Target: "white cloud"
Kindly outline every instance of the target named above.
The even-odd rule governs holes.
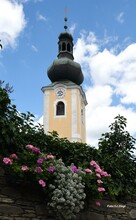
[[[43,0],[34,0],[35,3],[39,2],[43,2]]]
[[[38,52],[38,50],[36,46],[33,45],[31,46],[33,51],[36,52]]]
[[[132,82],[127,81],[129,82],[122,82],[117,86],[117,90],[116,91],[118,95],[119,93],[122,97],[121,98],[121,103],[128,104],[136,104],[136,94],[135,96],[136,90],[136,81],[130,81]]]
[[[46,22],[47,20],[47,18],[38,12],[37,13],[37,20]]]
[[[76,28],[76,24],[73,24],[73,25],[69,27],[69,32],[73,35]]]
[[[23,3],[21,4],[29,2],[31,0],[15,0],[19,2],[19,3]]]
[[[98,39],[93,32],[88,33],[83,32],[77,40],[74,49],[74,54],[75,60],[81,64],[82,69],[86,79],[90,76],[91,85],[86,85],[86,93],[88,104],[86,108],[86,116],[87,138],[87,142],[91,145],[97,146],[98,140],[101,136],[101,134],[107,131],[109,125],[113,122],[115,117],[119,114],[127,118],[127,129],[131,135],[136,136],[136,98],[135,94],[136,88],[136,76],[135,72],[136,68],[136,44],[131,44],[120,51],[116,50],[117,46],[118,45],[109,44],[116,39],[109,37],[103,39]],[[112,49],[110,46],[108,45],[112,45]]]
[[[38,121],[38,124],[39,122],[42,126],[43,124],[43,116],[41,116]]]
[[[124,24],[124,12],[123,12],[119,13],[119,14],[116,19],[117,19],[118,22],[122,24],[123,22]]]
[[[23,10],[23,5],[18,3],[14,0],[0,0],[0,38],[4,47],[8,46],[15,47],[17,43],[17,40],[24,28],[25,28],[26,24],[25,16]]]

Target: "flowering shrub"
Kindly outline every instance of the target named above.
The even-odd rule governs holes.
[[[112,177],[111,176],[111,175],[107,173],[108,172],[102,170],[98,164],[97,164],[95,160],[94,162],[93,159],[90,163],[90,168],[87,168],[83,170],[86,172],[86,175],[83,176],[83,180],[85,183],[85,191],[87,199],[91,200],[89,199],[91,198],[96,200],[96,207],[101,205],[99,201],[97,201],[97,200],[102,199],[103,193],[104,192],[108,193],[106,187],[107,189],[107,178],[108,178],[108,182],[110,181],[108,177]]]
[[[11,173],[13,173],[20,177],[22,181],[27,180],[31,181],[31,185],[35,182],[40,185],[47,194],[48,191],[48,206],[52,212],[54,212],[58,219],[63,219],[65,220],[70,219],[74,219],[77,213],[79,213],[81,209],[83,209],[86,196],[91,196],[92,199],[99,199],[107,189],[103,186],[105,177],[110,177],[110,174],[102,170],[98,164],[94,161],[90,161],[90,168],[85,168],[77,167],[73,164],[70,166],[65,166],[61,159],[57,160],[53,155],[46,155],[42,153],[40,149],[31,145],[27,145],[25,150],[22,155],[11,154],[9,157],[3,157],[3,163],[10,169]],[[101,206],[100,202],[96,200],[96,206]]]
[[[50,203],[48,204],[52,211],[54,211],[58,219],[73,219],[75,218],[77,213],[79,213],[81,209],[83,209],[84,204],[84,200],[86,196],[84,192],[85,184],[86,183],[83,183],[81,175],[85,174],[84,172],[80,170],[75,166],[68,166],[67,168],[60,158],[56,163],[56,172],[54,173],[55,179],[54,184],[50,184],[49,186],[53,191],[52,190],[52,195]]]
[[[4,164],[11,165],[13,165],[8,168],[17,176],[20,177],[20,180],[24,181],[35,181],[33,182],[39,184],[43,187],[47,186],[46,185],[46,181],[50,181],[51,177],[52,179],[51,173],[53,173],[55,169],[53,167],[55,162],[54,157],[53,155],[46,155],[41,152],[39,148],[35,147],[32,145],[27,145],[26,147],[26,151],[21,155],[11,154],[9,158],[7,157],[3,158],[3,160]],[[33,180],[30,179],[30,176],[33,177]]]

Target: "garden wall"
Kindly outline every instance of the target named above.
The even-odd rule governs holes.
[[[36,191],[32,189],[21,186],[22,187],[16,186],[16,187],[7,183],[2,166],[0,166],[0,220],[52,220],[56,219],[54,218],[50,215],[46,209],[45,200],[43,193],[38,190],[39,191]],[[128,201],[125,203],[118,203],[112,202],[105,200],[103,200],[100,207],[96,207],[93,202],[90,202],[86,211],[83,211],[77,218],[77,220],[132,220],[136,219],[136,200],[132,201]]]

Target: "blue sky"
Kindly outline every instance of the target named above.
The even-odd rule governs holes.
[[[41,87],[49,84],[50,82],[47,76],[47,69],[54,59],[57,57],[58,47],[57,43],[59,34],[64,30],[64,23],[65,9],[67,6],[67,13],[69,30],[72,34],[74,38],[74,53],[75,61],[80,62],[85,78],[84,82],[82,85],[87,96],[88,104],[86,108],[87,126],[87,143],[96,146],[101,134],[107,131],[109,126],[113,121],[115,116],[120,114],[126,117],[128,121],[127,130],[134,136],[136,136],[136,42],[136,32],[135,25],[136,15],[135,11],[136,7],[136,0],[130,0],[56,0],[0,0],[0,38],[2,41],[3,49],[0,53],[0,79],[13,86],[14,90],[11,96],[19,111],[24,112],[29,111],[36,116],[36,120],[40,119],[43,113],[43,95],[41,91]]]

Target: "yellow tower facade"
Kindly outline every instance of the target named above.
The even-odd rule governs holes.
[[[85,111],[85,107],[87,104],[86,96],[81,86],[84,78],[80,65],[74,61],[73,52],[73,36],[65,31],[59,35],[58,50],[58,59],[54,60],[50,67],[49,67],[47,72],[48,76],[51,81],[51,84],[46,86],[42,87],[42,90],[44,94],[44,115],[43,119],[44,129],[45,133],[51,132],[56,130],[60,137],[65,137],[72,141],[76,141],[86,143],[86,132]],[[67,27],[65,25],[65,30]]]
[[[84,142],[85,144],[86,138],[86,132],[85,111],[85,106],[87,103],[86,99],[85,94],[81,86],[77,85],[71,81],[63,81],[61,82],[55,82],[50,85],[43,87],[42,90],[44,94],[44,129],[47,134],[49,130],[50,131],[57,131],[60,137],[66,137],[71,141],[75,141]]]

